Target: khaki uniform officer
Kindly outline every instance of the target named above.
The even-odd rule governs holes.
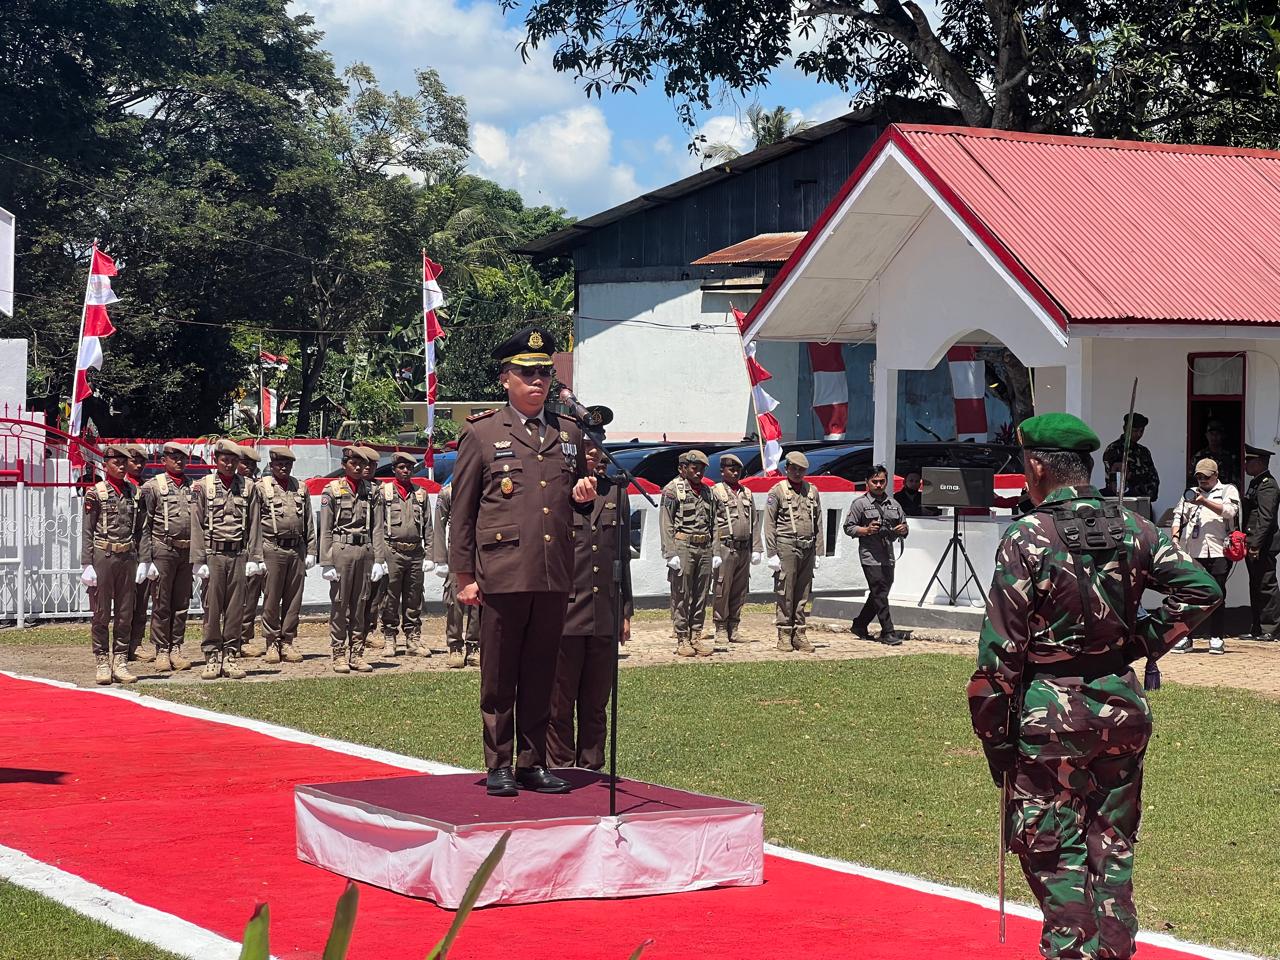
[[[144,483],[141,490],[144,519],[140,543],[140,561],[148,564],[147,575],[152,584],[151,640],[155,647],[156,669],[162,671],[190,669],[191,662],[182,655],[181,648],[184,640],[193,583],[191,559],[191,512],[192,486],[185,474],[189,453],[187,446],[171,441],[163,445],[161,456],[165,470]]]
[[[381,574],[386,568],[376,551],[375,542],[374,567],[380,573],[376,576],[371,575],[370,586],[362,602],[360,621],[363,625],[360,638],[366,652],[383,650],[384,646],[383,638],[377,630],[379,616],[387,595],[387,578]],[[362,477],[369,486],[376,506],[382,482],[374,478],[380,457],[375,449],[366,446],[373,458],[364,462],[361,473]]]
[[[262,657],[266,649],[265,645],[257,643],[255,626],[259,603],[263,593],[265,578],[265,564],[259,564],[252,575],[246,574],[244,593],[240,656],[248,658]],[[260,454],[255,448],[241,445],[240,460],[238,467],[239,474],[247,479],[251,485],[256,485],[259,473]]]
[[[206,660],[200,679],[214,680],[222,676],[241,680],[246,674],[238,663],[243,616],[244,590],[247,578],[254,576],[261,557],[255,551],[251,533],[256,522],[259,506],[252,483],[238,472],[242,447],[226,439],[217,442],[214,451],[217,473],[201,478],[194,486],[191,515],[191,560],[197,576],[206,581],[202,647]]]
[[[152,585],[150,579],[144,577],[135,587],[135,595],[127,661],[153,662],[155,656],[149,651],[140,649],[145,635],[148,606]],[[140,491],[143,485],[143,472],[149,457],[148,452],[142,444],[129,444],[124,446],[129,454],[125,472],[128,478]]]
[[[95,483],[85,491],[81,549],[82,581],[86,587],[94,589],[91,636],[96,665],[95,682],[109,685],[113,679],[123,683],[136,682],[125,664],[130,641],[136,585],[145,580],[146,566],[138,563],[138,544],[143,520],[138,489],[126,476],[127,451],[123,446],[107,445],[102,449],[106,478]]]
[[[381,605],[382,632],[387,656],[396,656],[397,630],[403,630],[406,640],[408,654],[430,657],[430,650],[421,640],[423,587],[423,574],[435,568],[431,557],[433,530],[432,512],[427,492],[410,481],[418,460],[411,454],[398,451],[393,457],[393,480],[382,484],[375,505],[382,514],[375,543],[375,555],[387,568],[385,599]]]
[[[715,553],[716,521],[716,502],[701,479],[709,460],[700,450],[689,450],[681,454],[678,461],[679,474],[663,488],[660,515],[662,553],[667,562],[673,624],[679,656],[711,656],[715,646],[702,638],[706,606],[714,572],[721,565]]]
[[[364,476],[365,464],[377,462],[377,452],[363,446],[349,446],[343,450],[344,476],[326,484],[322,498],[320,526],[320,560],[324,579],[330,582],[330,630],[332,667],[335,673],[371,672],[372,668],[364,659],[364,639],[367,629],[363,619],[372,578],[381,576],[381,565],[375,563],[373,547],[376,526],[381,514],[374,509],[372,488]]]
[[[466,607],[458,602],[457,595],[458,590],[456,578],[449,567],[449,540],[448,531],[453,492],[452,483],[446,483],[437,496],[434,517],[432,553],[435,564],[434,573],[444,581],[442,595],[446,613],[445,631],[448,653],[446,664],[448,668],[462,668],[478,649],[481,607]]]
[[[761,562],[761,515],[755,506],[752,492],[740,484],[744,464],[733,453],[721,456],[722,481],[713,486],[711,492],[717,506],[717,556],[720,562],[714,576],[713,616],[717,640],[723,630],[729,642],[748,642],[738,634],[741,612],[749,594],[750,566]]]
[[[535,326],[524,329],[494,350],[510,405],[469,418],[459,440],[450,521],[450,564],[458,580],[460,603],[485,606],[480,628],[481,693],[487,792],[510,797],[520,787],[546,793],[567,793],[569,784],[545,770],[546,737],[558,650],[573,580],[573,515],[590,511],[596,488],[594,476],[589,478],[580,428],[544,408],[553,373],[554,338],[550,332]]]
[[[308,492],[291,474],[297,455],[287,446],[272,446],[268,450],[270,473],[256,481],[256,492],[260,504],[259,521],[254,530],[255,541],[266,568],[264,578],[262,617],[267,663],[302,662],[303,656],[295,646],[306,571],[314,566],[317,543],[316,529]]]
[[[814,648],[805,635],[813,575],[818,563],[817,555],[823,544],[823,517],[819,493],[804,477],[809,464],[806,457],[798,451],[793,451],[784,458],[786,477],[770,490],[766,503],[764,537],[766,552],[770,555],[768,565],[774,571],[776,610],[775,622],[778,632],[777,649],[811,652]]]

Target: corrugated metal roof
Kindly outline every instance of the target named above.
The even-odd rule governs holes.
[[[781,263],[788,259],[805,235],[805,232],[778,232],[774,233],[764,233],[713,252],[693,261],[691,265],[740,265]]]
[[[1146,321],[1224,323],[1280,323],[1280,152],[1035,135],[951,127],[899,126],[888,133],[934,185],[948,188],[971,215],[983,224],[1075,322]]]

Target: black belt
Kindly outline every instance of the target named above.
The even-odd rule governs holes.
[[[245,550],[244,544],[237,542],[228,542],[214,541],[208,545],[209,552],[233,555],[239,554]]]
[[[189,538],[180,538],[172,536],[162,535],[157,535],[156,539],[160,542],[171,548],[177,550],[188,549],[191,542]]]
[[[1038,663],[1029,667],[1028,674],[1030,679],[1051,679],[1080,678],[1089,682],[1108,676],[1120,676],[1130,671],[1131,667],[1127,658],[1119,651],[1110,651],[1102,654],[1079,656],[1069,660],[1051,663]]]
[[[816,537],[799,537],[792,535],[784,535],[780,534],[777,539],[780,541],[793,542],[798,546],[805,549],[814,547],[816,543]]]
[[[351,545],[366,545],[370,543],[370,538],[368,534],[362,533],[340,533],[334,535],[334,539],[341,543],[345,543]]]
[[[423,547],[420,541],[387,541],[389,546],[395,551],[403,555],[410,555],[424,552]]]
[[[751,545],[751,540],[748,538],[739,539],[731,538],[722,538],[721,543],[725,546],[732,549],[748,549]]]
[[[272,538],[268,535],[267,543],[281,549],[296,549],[302,541],[301,536],[279,536]]]

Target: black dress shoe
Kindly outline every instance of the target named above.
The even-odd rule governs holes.
[[[897,646],[903,644],[903,639],[892,631],[882,631],[878,641],[887,646]]]
[[[518,786],[516,778],[510,766],[498,767],[488,771],[486,779],[486,790],[488,795],[493,796],[512,797],[518,795]]]
[[[521,788],[541,793],[560,794],[569,792],[571,787],[568,782],[550,773],[544,766],[531,766],[533,767],[517,768],[515,776]]]
[[[859,638],[870,642],[872,639],[866,627],[860,627],[855,623],[851,623],[850,630],[853,635]]]

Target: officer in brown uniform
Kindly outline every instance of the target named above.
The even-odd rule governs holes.
[[[156,668],[162,672],[188,670],[192,663],[181,654],[192,592],[191,537],[191,512],[192,486],[185,473],[189,457],[188,447],[172,441],[164,444],[161,455],[164,471],[144,483],[141,490],[144,520],[140,543],[140,561],[148,564],[147,577],[152,582],[150,635],[155,648]]]
[[[398,451],[393,457],[393,480],[381,485],[375,504],[381,515],[375,547],[375,557],[387,567],[387,576],[379,582],[386,584],[386,593],[380,609],[385,655],[393,657],[397,656],[396,642],[398,629],[404,633],[407,652],[412,655],[430,657],[430,650],[421,640],[423,587],[423,575],[435,567],[431,558],[433,531],[432,512],[427,491],[412,484],[412,474],[418,462],[413,455]]]
[[[606,460],[590,436],[584,437],[588,466],[597,477],[597,495],[589,515],[574,515],[574,580],[559,651],[547,738],[547,758],[551,767],[580,767],[600,771],[605,760],[606,710],[611,695],[613,671],[618,652],[615,640],[615,579],[613,573],[620,538],[624,541],[621,577],[622,603],[621,643],[629,641],[633,602],[630,571],[630,501],[624,486],[605,475]],[[589,408],[601,427],[612,421],[612,412],[601,406]]]
[[[813,576],[818,563],[817,555],[823,545],[823,517],[819,493],[813,485],[805,480],[805,472],[809,465],[806,456],[793,450],[784,459],[786,478],[771,488],[766,501],[764,540],[769,568],[774,571],[776,607],[775,621],[778,632],[777,649],[811,652],[814,648],[805,635]]]
[[[255,576],[262,557],[255,552],[252,533],[259,507],[252,483],[239,472],[241,448],[234,442],[223,438],[214,446],[216,473],[202,478],[194,485],[191,514],[191,561],[197,576],[206,581],[202,646],[206,660],[200,679],[213,680],[223,676],[233,679],[243,679],[246,673],[238,663],[243,616],[244,588],[248,578]]]
[[[364,660],[364,639],[368,627],[362,622],[373,577],[381,577],[381,566],[374,558],[375,525],[379,522],[380,512],[374,509],[374,492],[365,477],[366,465],[377,462],[377,452],[363,446],[349,446],[343,450],[344,476],[327,483],[322,496],[320,527],[320,561],[323,578],[330,582],[330,629],[332,668],[335,673],[372,672],[372,667]]]
[[[709,459],[700,450],[689,450],[681,454],[678,460],[679,474],[663,488],[660,512],[662,554],[667,561],[671,598],[671,611],[679,656],[711,656],[715,647],[702,636],[706,606],[713,576],[720,564],[716,552],[716,502],[702,480]]]
[[[243,615],[241,633],[241,657],[254,658],[262,656],[265,652],[265,645],[257,643],[255,627],[260,599],[264,588],[265,576],[265,564],[258,564],[256,575],[247,575],[244,587]],[[241,444],[238,471],[252,485],[256,485],[259,473],[260,454],[255,448]]]
[[[259,520],[254,533],[257,549],[265,565],[262,618],[267,664],[302,662],[303,656],[295,646],[306,572],[315,565],[317,542],[316,529],[307,489],[290,475],[297,457],[288,446],[273,446],[268,449],[269,473],[256,481]]]
[[[369,588],[362,603],[360,621],[363,625],[360,639],[366,652],[384,650],[384,641],[377,629],[379,616],[386,598],[387,588],[387,578],[381,574],[386,568],[377,554],[375,542],[375,560]],[[362,469],[362,477],[369,485],[372,495],[379,496],[381,489],[381,481],[374,478],[379,459],[377,451],[370,447],[361,447],[372,455],[372,459],[365,460]]]
[[[132,684],[136,679],[127,668],[126,661],[130,643],[134,602],[137,583],[145,581],[146,565],[137,561],[142,518],[139,490],[126,476],[127,450],[122,446],[106,445],[102,450],[106,477],[85,489],[81,555],[83,584],[94,591],[91,630],[92,647],[96,662],[95,683],[107,685],[113,681]]]
[[[716,555],[720,561],[714,575],[713,616],[717,641],[723,631],[729,642],[749,642],[739,634],[741,611],[749,596],[750,566],[761,563],[761,515],[755,506],[752,492],[740,484],[744,465],[736,455],[726,454],[721,457],[722,481],[713,486],[711,492],[717,507],[717,544]]]
[[[569,785],[545,769],[546,738],[557,653],[573,581],[573,512],[589,513],[596,489],[596,479],[588,473],[580,428],[544,408],[553,373],[554,340],[550,332],[534,325],[521,331],[493,351],[510,405],[470,417],[459,440],[453,483],[449,561],[459,584],[459,599],[463,604],[485,606],[480,628],[481,662],[481,706],[488,793],[510,797],[520,787],[548,793],[568,792]]]
[[[149,651],[140,649],[145,635],[149,600],[151,591],[151,581],[145,577],[135,587],[135,595],[127,660],[151,663],[155,656]],[[126,476],[140,491],[143,484],[143,472],[149,457],[146,448],[140,444],[133,443],[124,445],[128,455],[126,466]]]
[[[457,581],[449,566],[449,538],[448,531],[452,500],[452,483],[446,483],[437,496],[435,509],[432,551],[435,564],[434,573],[443,580],[442,598],[446,614],[445,631],[448,653],[445,666],[456,669],[464,667],[469,659],[475,656],[479,643],[479,631],[482,608],[461,605],[457,598]]]

